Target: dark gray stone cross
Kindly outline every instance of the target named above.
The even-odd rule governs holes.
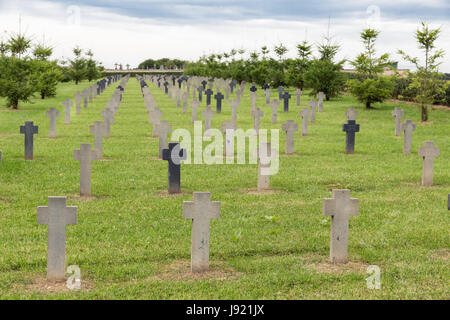
[[[186,160],[187,156],[185,149],[181,149],[179,143],[169,143],[168,148],[163,150],[163,160],[168,161],[168,191],[170,194],[179,193],[181,192],[180,179],[180,166],[181,160]]]
[[[224,95],[219,91],[214,97],[216,100],[216,113],[221,113],[222,101],[224,99]]]
[[[352,154],[354,153],[355,141],[355,132],[359,132],[360,128],[360,124],[356,124],[356,120],[348,120],[347,124],[343,124],[343,129],[346,133],[346,149],[345,153],[348,154]]]
[[[252,87],[250,89],[251,92],[256,92],[257,90],[256,86],[254,85],[252,85]]]
[[[198,98],[199,102],[202,102],[202,93],[204,89],[203,86],[199,86],[197,89],[198,93]]]
[[[284,101],[284,113],[289,112],[289,100],[291,97],[291,96],[287,91],[283,93],[281,97]]]
[[[205,91],[206,99],[206,105],[209,106],[211,105],[211,96],[213,95],[213,91],[209,88]]]
[[[28,160],[33,160],[33,138],[34,134],[38,134],[38,126],[34,126],[32,121],[29,121],[25,122],[25,125],[20,127],[20,133],[25,135],[25,159]]]

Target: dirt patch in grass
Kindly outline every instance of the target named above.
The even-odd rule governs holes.
[[[192,194],[192,192],[184,190],[181,191],[181,193],[171,194],[166,190],[163,191],[158,193],[156,196],[160,198],[176,198],[186,196]]]
[[[84,279],[81,279],[81,289],[69,289],[65,281],[55,282],[50,282],[43,278],[32,278],[25,284],[25,288],[21,288],[29,292],[52,293],[64,293],[74,291],[90,291],[93,287],[92,283],[88,280]],[[16,287],[13,290],[20,289]]]
[[[442,260],[448,263],[449,261],[450,263],[450,249],[448,248],[443,248],[435,250],[434,250],[428,255],[433,259]]]
[[[213,280],[213,281],[232,280],[238,278],[242,273],[236,271],[229,267],[226,267],[223,262],[217,262],[211,261],[209,271],[200,273],[192,273],[191,270],[190,261],[181,260],[183,261],[176,261],[169,265],[162,267],[162,272],[156,275],[151,278],[153,280],[163,280],[186,281]]]
[[[274,190],[270,189],[266,190],[248,189],[241,189],[240,192],[243,192],[250,195],[265,195],[278,194],[282,191],[278,190]]]
[[[292,154],[281,154],[280,157],[296,157],[303,156],[303,154],[294,153]]]
[[[68,196],[69,199],[79,201],[91,201],[99,199],[98,197],[92,196],[84,196],[76,195],[75,195]]]
[[[353,273],[366,273],[367,267],[370,265],[365,263],[354,261],[350,261],[345,264],[336,264],[329,262],[329,257],[319,256],[315,255],[310,257],[305,258],[306,266],[308,269],[313,270],[320,273],[334,274]]]

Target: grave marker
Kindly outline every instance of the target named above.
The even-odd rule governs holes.
[[[310,116],[310,110],[306,107],[302,109],[303,110],[299,112],[299,114],[302,118],[302,136],[307,136],[308,134],[308,119]]]
[[[296,92],[295,90],[296,100],[296,106],[300,106],[301,100],[302,90],[299,88],[297,88]]]
[[[360,126],[358,123],[357,125],[355,120],[348,120],[347,124],[343,124],[343,131],[346,132],[346,148],[345,153],[348,154],[352,154],[354,153],[355,141],[355,133],[360,131]]]
[[[210,196],[211,196],[209,192],[194,192],[194,202],[187,201],[183,202],[183,219],[192,219],[191,259],[191,271],[195,273],[200,272],[204,272],[209,270],[209,259],[210,237],[210,219],[218,219],[220,216],[220,202],[210,202]]]
[[[287,91],[282,94],[282,98],[284,101],[284,111],[285,113],[289,112],[289,100],[291,97],[291,95]]]
[[[29,121],[25,122],[25,125],[20,127],[20,134],[24,134],[25,140],[25,159],[28,160],[33,160],[33,146],[34,134],[38,134],[38,126],[34,126],[32,121]]]
[[[172,131],[172,126],[168,124],[168,121],[166,120],[161,120],[159,126],[159,153],[158,155],[162,160],[163,156],[163,150],[167,148],[167,137],[168,133]]]
[[[401,127],[402,131],[404,131],[404,144],[403,153],[405,154],[409,154],[411,153],[412,133],[416,128],[416,125],[412,123],[412,121],[407,119]]]
[[[94,148],[97,152],[97,159],[101,159],[103,157],[102,152],[103,148],[102,147],[102,143],[104,131],[104,129],[102,121],[96,121],[93,123],[95,124],[90,126],[90,132],[95,135],[94,136]]]
[[[98,155],[96,150],[91,150],[91,144],[86,143],[82,143],[79,150],[74,150],[74,160],[80,161],[80,196],[91,196],[91,161],[98,160]]]
[[[419,156],[423,157],[422,183],[422,186],[433,186],[433,176],[434,158],[440,156],[440,149],[436,146],[435,146],[433,141],[425,141],[423,146],[419,148],[418,153]]]
[[[224,95],[219,91],[216,95],[214,95],[215,100],[216,98],[216,113],[221,113],[222,101],[224,99]]]
[[[350,120],[356,120],[357,116],[358,116],[358,112],[353,108],[349,108],[346,112],[347,119]]]
[[[358,199],[350,198],[350,190],[342,190],[334,189],[332,192],[333,198],[329,199],[324,199],[323,204],[323,214],[326,216],[331,216],[330,252],[330,259],[331,263],[348,263],[348,238],[349,216],[354,216],[358,215]]]
[[[181,192],[180,181],[180,168],[181,160],[186,160],[187,156],[185,149],[181,149],[179,143],[169,143],[168,149],[163,149],[163,155],[162,159],[168,162],[168,191],[170,194],[179,193]]]
[[[65,280],[65,263],[66,231],[66,225],[70,224],[74,226],[77,222],[77,207],[67,207],[66,205],[67,197],[48,197],[48,207],[40,206],[37,209],[37,224],[48,225],[48,242],[47,265],[47,280],[56,282]]]
[[[214,113],[210,107],[207,107],[206,109],[201,112],[203,118],[204,116],[204,128],[205,132],[209,129],[211,128],[211,120],[215,113]]]
[[[298,131],[298,126],[294,120],[287,120],[282,126],[282,130],[286,132],[286,154],[293,154],[294,152],[294,142],[295,132]]]
[[[52,107],[46,112],[46,116],[50,119],[49,122],[49,137],[52,138],[56,138],[56,118],[59,117],[60,113],[56,108]]]
[[[67,99],[63,101],[62,104],[64,106],[65,110],[65,124],[70,124],[71,106],[72,108],[73,102],[69,99]]]
[[[398,107],[396,107],[392,112],[392,116],[396,117],[395,118],[395,136],[401,136],[402,118],[404,116],[404,112],[402,108]]]

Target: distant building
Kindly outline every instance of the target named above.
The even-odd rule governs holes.
[[[385,67],[383,72],[382,75],[387,76],[392,76],[396,74],[397,73],[403,77],[405,77],[408,75],[409,71],[409,69],[398,69],[398,62],[394,62],[389,66],[391,67]],[[342,72],[351,73],[356,73],[356,70],[354,69],[343,69]]]

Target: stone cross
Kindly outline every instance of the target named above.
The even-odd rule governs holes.
[[[216,113],[221,113],[222,101],[224,99],[224,95],[219,91],[216,95],[214,95],[215,100],[216,98]]]
[[[348,240],[349,216],[354,216],[358,215],[358,199],[350,198],[350,190],[344,190],[334,189],[332,192],[333,198],[329,199],[324,199],[323,204],[323,214],[326,216],[331,216],[330,252],[330,259],[331,263],[348,263]]]
[[[74,160],[80,161],[80,196],[91,196],[91,161],[98,160],[98,154],[96,150],[91,150],[91,144],[86,143],[82,143],[79,150],[74,150]]]
[[[205,80],[204,79],[201,83],[203,88],[204,91],[206,88],[206,84],[209,83]]]
[[[404,131],[404,144],[403,153],[405,154],[409,154],[411,153],[412,133],[416,128],[416,125],[411,122],[413,121],[409,120],[405,120],[401,127],[402,131]]]
[[[74,97],[76,101],[76,114],[80,114],[81,110],[81,102],[82,94],[79,92],[77,92]]]
[[[282,95],[284,91],[284,88],[281,86],[280,86],[277,88],[279,96],[279,100],[283,99],[282,98]]]
[[[310,117],[311,119],[311,123],[314,123],[315,121],[315,116],[317,104],[315,99],[311,100],[308,104],[308,105],[311,109]]]
[[[251,101],[251,112],[253,112],[255,110],[256,106],[256,102],[257,96],[256,92],[253,92],[249,94]]]
[[[192,109],[191,114],[191,120],[193,124],[197,119],[197,115],[198,111],[197,110],[200,105],[200,102],[196,101],[193,101],[191,104]]]
[[[38,134],[38,126],[34,126],[32,121],[26,121],[24,126],[20,126],[20,134],[24,134],[25,140],[25,159],[28,160],[33,160],[33,140],[34,134]]]
[[[65,124],[70,124],[71,106],[72,108],[73,102],[69,99],[67,99],[63,101],[62,104],[64,106],[65,110]]]
[[[422,186],[431,186],[433,183],[433,174],[434,158],[440,156],[440,149],[436,146],[435,146],[433,141],[425,141],[423,146],[419,148],[418,153],[419,156],[423,157],[423,161],[422,182]]]
[[[87,89],[86,89],[82,91],[82,93],[84,101],[84,108],[87,108],[88,102],[88,94]]]
[[[183,113],[186,113],[187,112],[188,102],[189,94],[186,90],[185,93],[184,91],[182,95],[183,105]]]
[[[225,135],[225,156],[229,158],[233,158],[234,156],[234,138],[233,134],[235,129],[236,131],[236,127],[232,121],[233,120],[226,120],[226,122],[221,126],[221,130]],[[231,135],[227,135],[227,129],[229,133],[230,132]],[[232,131],[229,130],[234,130]]]
[[[273,99],[271,103],[270,104],[272,111],[272,124],[276,124],[277,122],[277,110],[280,104],[280,101],[277,99]]]
[[[323,112],[323,102],[326,97],[326,96],[323,92],[319,92],[316,97],[318,98],[318,110],[319,112]]]
[[[203,118],[204,116],[204,126],[205,126],[204,130],[206,131],[211,128],[211,120],[215,113],[214,113],[210,107],[207,107],[206,109],[201,112]]]
[[[208,192],[194,192],[194,202],[187,201],[183,202],[183,219],[193,219],[192,225],[191,260],[191,270],[193,273],[209,271],[209,259],[210,237],[210,219],[218,219],[220,216],[220,202],[211,202],[210,198],[211,194]]]
[[[300,98],[301,100],[302,90],[300,88],[297,88],[295,92],[296,98],[296,106],[300,106],[300,101],[301,103]]]
[[[401,136],[401,127],[402,117],[404,116],[404,112],[402,108],[398,107],[396,107],[392,112],[392,116],[396,117],[395,118],[395,136]]]
[[[293,120],[287,120],[282,126],[282,130],[286,132],[286,154],[293,154],[294,152],[294,140],[295,132],[298,131],[298,127],[297,123]]]
[[[187,156],[185,149],[181,149],[179,143],[169,143],[168,149],[163,149],[163,155],[162,159],[168,161],[168,193],[173,194],[181,192],[180,181],[180,168],[181,160],[186,160]]]
[[[308,134],[308,118],[310,117],[310,113],[311,111],[309,109],[305,107],[299,112],[299,116],[303,117],[302,118],[302,136],[307,136]]]
[[[158,108],[155,108],[151,113],[151,117],[153,122],[152,137],[159,137],[159,128],[161,120],[161,119],[163,115],[162,111]]]
[[[177,107],[181,107],[181,103],[182,95],[181,89],[176,89],[176,95],[177,103]]]
[[[105,138],[109,138],[110,136],[110,127],[114,120],[114,112],[109,108],[105,108],[101,113],[102,118],[103,116],[104,122],[104,136]]]
[[[95,140],[94,148],[97,152],[97,159],[101,159],[103,157],[102,152],[103,148],[102,147],[102,143],[104,131],[104,129],[102,121],[96,121],[93,123],[95,124],[90,126],[90,132],[95,135],[94,136],[94,142]]]
[[[209,88],[205,91],[206,99],[206,105],[209,106],[211,105],[211,96],[213,95],[213,91]]]
[[[266,100],[266,105],[269,105],[270,103],[271,90],[267,88],[268,89],[265,89],[264,93]]]
[[[199,102],[202,102],[202,93],[204,89],[204,88],[203,86],[199,86],[197,89],[198,93],[198,98]]]
[[[56,118],[59,117],[60,113],[56,108],[52,107],[46,112],[46,116],[50,119],[49,122],[49,137],[52,138],[56,138]]]
[[[258,108],[256,108],[252,114],[252,115],[254,119],[254,130],[255,130],[257,135],[259,134],[260,124],[260,118],[264,116],[264,112]]]
[[[357,116],[358,116],[358,112],[353,108],[349,108],[346,112],[347,119],[350,120],[356,120]]]
[[[257,187],[258,191],[270,189],[270,165],[272,154],[276,151],[271,149],[271,143],[262,142],[258,151],[258,156],[259,160],[258,165],[258,178]]]
[[[163,159],[163,150],[167,148],[167,139],[168,133],[172,131],[172,126],[168,124],[168,121],[166,120],[161,120],[159,126],[159,158]]]
[[[40,206],[37,209],[37,224],[48,225],[48,242],[47,265],[47,280],[52,282],[63,281],[65,280],[65,263],[66,231],[66,225],[70,224],[74,226],[77,222],[77,207],[67,207],[66,204],[67,197],[48,197],[48,207]]]
[[[232,109],[232,120],[234,125],[237,125],[237,109],[240,105],[240,101],[237,99],[233,99],[230,104],[230,105]]]
[[[281,98],[284,100],[284,111],[285,113],[289,111],[289,100],[291,97],[291,96],[288,91],[284,92]]]
[[[355,141],[355,133],[360,131],[360,126],[358,123],[357,125],[355,120],[348,120],[347,124],[343,124],[343,131],[346,132],[346,148],[345,153],[348,154],[352,154],[354,153]]]

